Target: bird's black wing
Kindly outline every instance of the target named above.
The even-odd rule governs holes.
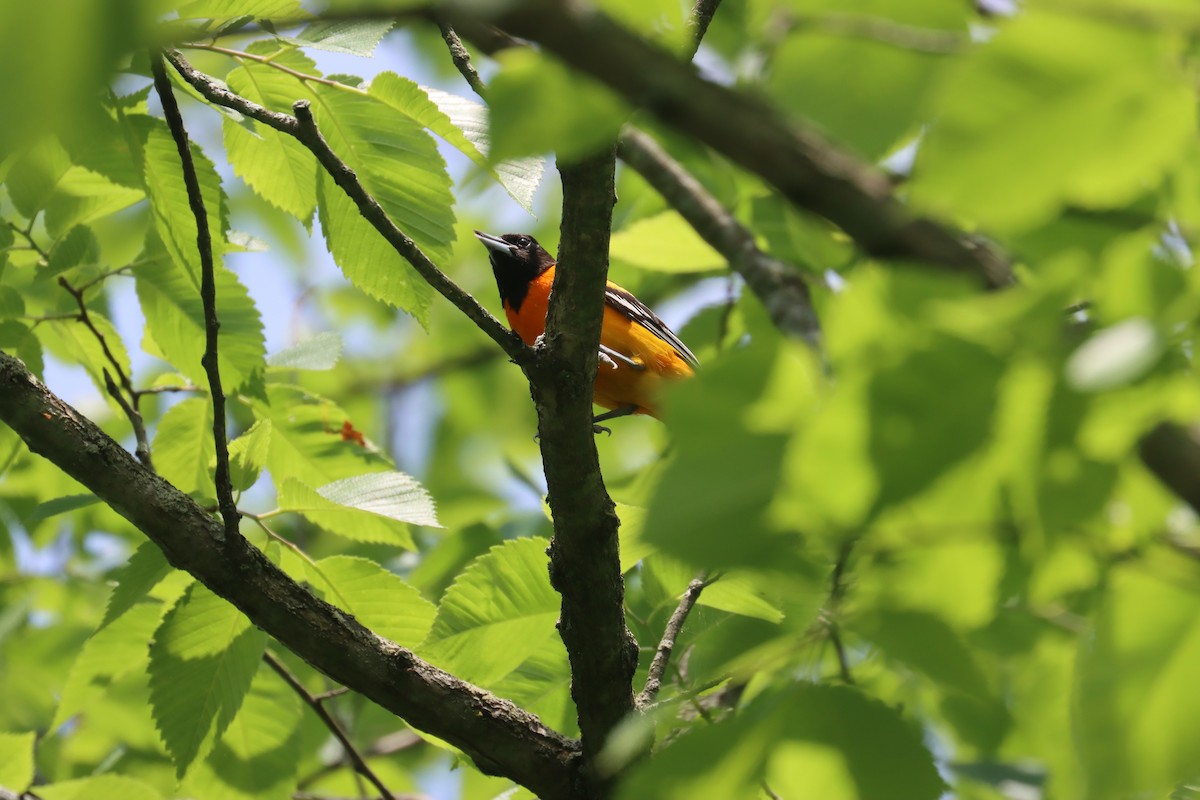
[[[693,353],[665,323],[644,304],[629,292],[609,284],[606,289],[605,302],[616,310],[643,327],[668,344],[677,351],[684,361],[694,368],[700,367],[698,361]]]

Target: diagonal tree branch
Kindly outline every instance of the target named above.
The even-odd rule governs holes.
[[[531,349],[437,267],[391,220],[379,204],[363,187],[352,169],[333,152],[320,134],[306,101],[302,101],[304,112],[310,122],[303,125],[297,117],[269,110],[230,91],[208,76],[196,71],[178,51],[167,51],[165,55],[182,77],[210,102],[236,110],[280,132],[294,137],[307,147],[358,207],[361,214],[432,287],[458,308],[501,348],[515,362],[522,366],[531,359]]]
[[[240,535],[221,537],[222,526],[189,497],[144,467],[93,423],[50,392],[14,357],[0,352],[0,420],[14,430],[29,446],[82,484],[156,543],[173,566],[187,571],[248,616],[253,623],[335,681],[362,694],[415,726],[458,747],[486,773],[503,775],[527,787],[546,800],[572,800],[579,797],[579,745],[544,726],[536,716],[428,664],[409,651],[372,633],[350,616],[317,598],[285,574]]]
[[[752,233],[741,225],[703,186],[648,135],[627,125],[619,141],[618,153],[625,162],[643,176],[691,226],[707,242],[728,261],[730,267],[744,278],[747,285],[760,301],[777,327],[784,333],[800,337],[819,350],[821,345],[820,327],[807,284],[795,269],[759,249]]]
[[[493,21],[511,33],[535,41],[570,66],[602,81],[630,102],[649,111],[664,122],[698,139],[775,187],[795,205],[831,220],[852,237],[868,254],[886,258],[907,258],[976,277],[992,288],[1008,285],[1013,279],[1008,261],[987,244],[933,220],[916,216],[893,196],[891,185],[879,169],[863,164],[802,125],[787,121],[767,105],[747,94],[701,79],[693,66],[659,49],[584,2],[559,2],[555,0],[529,0],[506,7]],[[482,27],[468,6],[453,4],[444,11],[459,31],[473,40]]]
[[[197,225],[197,246],[201,268],[201,294],[205,324],[205,348],[201,361],[208,379],[213,409],[213,437],[216,456],[215,485],[219,510],[224,522],[224,535],[231,538],[238,536],[240,517],[233,496],[227,438],[225,396],[222,387],[218,359],[219,322],[216,309],[215,268],[208,219],[183,120],[160,54],[151,52],[150,56],[155,88],[161,100],[166,120],[180,157],[189,204]]]

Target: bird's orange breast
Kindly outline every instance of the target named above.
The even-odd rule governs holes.
[[[642,367],[638,368],[617,360],[615,368],[601,358],[594,386],[594,402],[608,410],[635,404],[639,413],[657,416],[656,398],[663,382],[688,377],[694,374],[692,369],[672,345],[610,306],[605,305],[600,343]],[[549,296],[555,270],[551,267],[533,280],[519,310],[514,310],[506,301],[504,307],[509,324],[526,344],[532,345],[544,331]]]

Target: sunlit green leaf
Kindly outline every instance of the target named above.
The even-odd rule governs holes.
[[[507,676],[556,636],[555,625],[561,602],[549,583],[545,539],[532,537],[511,541],[494,548],[473,562],[452,584],[441,601],[433,627],[420,651],[440,666],[472,682],[487,686]]]
[[[354,168],[365,189],[375,197],[397,226],[435,262],[448,258],[455,235],[449,175],[433,141],[418,123],[367,96],[322,87],[315,92],[314,113],[331,147]],[[351,281],[373,296],[397,306],[425,321],[432,290],[360,214],[354,202],[324,173],[318,183],[321,219],[330,252]]]
[[[213,437],[211,403],[205,398],[189,398],[172,407],[159,421],[152,447],[154,463],[160,474],[183,492],[209,498],[216,496],[213,472],[209,465],[211,459],[216,457]]]
[[[669,272],[698,272],[720,268],[726,264],[725,259],[705,242],[677,212],[667,211],[652,217],[640,220],[612,235],[610,251],[612,257],[645,269]]]
[[[350,556],[336,556],[326,558],[306,567],[310,582],[329,602],[350,613],[360,622],[381,636],[410,648],[415,647],[424,640],[433,624],[436,608],[415,589],[398,576],[369,560]]]
[[[341,336],[332,332],[323,332],[310,339],[306,340],[276,353],[267,358],[267,365],[275,368],[321,370],[328,370],[333,368],[342,354],[343,344]]]
[[[1195,591],[1195,573],[1189,569],[1158,576],[1137,568],[1122,567],[1112,574],[1110,591],[1094,622],[1094,637],[1084,641],[1075,699],[1078,709],[1075,732],[1088,781],[1088,795],[1099,799],[1165,793],[1176,783],[1200,775],[1200,711],[1194,693],[1188,688],[1200,651],[1200,593]]]
[[[184,781],[184,791],[192,796],[228,800],[288,800],[297,788],[300,747],[300,702],[294,690],[263,663],[255,675],[244,701],[224,734],[204,761],[197,764]]]
[[[37,735],[33,732],[25,733],[10,733],[0,732],[0,786],[13,787],[14,791],[23,792],[34,779],[34,746]]]
[[[201,364],[206,340],[204,310],[198,288],[181,267],[168,261],[156,261],[139,266],[135,273],[138,296],[147,322],[147,333],[166,357],[197,386],[208,386],[207,374]],[[220,326],[218,336],[218,360],[223,390],[230,392],[246,383],[254,373],[265,366],[265,348],[260,314],[246,289],[233,273],[222,267],[217,267],[214,273],[216,288],[216,309]]]
[[[1040,9],[1019,15],[967,58],[949,79],[934,111],[935,123],[920,148],[912,195],[926,207],[1015,231],[1043,221],[1067,203],[1099,209],[1130,201],[1156,182],[1179,156],[1195,130],[1194,95],[1179,57],[1177,40],[1156,28],[1120,24],[1116,20]]]
[[[156,633],[150,651],[150,697],[155,723],[175,766],[176,775],[181,778],[197,759],[205,757],[235,717],[248,691],[266,644],[266,636],[235,608],[199,584],[194,584],[169,614]]]

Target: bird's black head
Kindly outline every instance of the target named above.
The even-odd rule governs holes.
[[[526,234],[510,233],[497,236],[476,230],[475,235],[487,249],[501,298],[515,310],[519,308],[527,293],[529,283],[555,264],[555,259],[532,237]]]

